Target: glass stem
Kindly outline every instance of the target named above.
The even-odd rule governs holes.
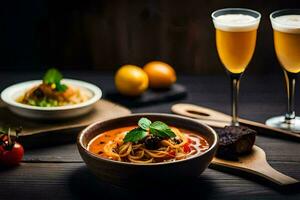
[[[232,109],[232,120],[231,124],[234,126],[238,126],[239,125],[238,120],[238,99],[239,91],[240,79],[241,75],[240,74],[236,75],[237,74],[232,74],[230,75],[231,81],[231,91]]]
[[[285,116],[285,122],[287,123],[291,123],[292,120],[295,119],[294,101],[295,99],[295,91],[296,75],[285,70],[284,69],[284,74],[286,83],[287,99],[288,103],[287,104],[287,112]]]

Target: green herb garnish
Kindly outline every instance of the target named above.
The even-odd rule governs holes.
[[[169,138],[176,137],[175,133],[164,123],[160,121],[156,121],[152,123],[149,128],[150,128],[150,133],[161,138]]]
[[[56,69],[54,68],[50,68],[46,73],[43,78],[43,83],[49,85],[51,85],[52,89],[53,89],[59,92],[63,92],[66,91],[67,87],[66,85],[61,83],[61,81],[63,78],[62,74]]]
[[[124,139],[124,142],[137,142],[143,139],[147,136],[148,133],[158,137],[164,139],[175,137],[176,137],[176,134],[171,130],[169,126],[164,123],[160,121],[156,121],[152,123],[149,119],[145,118],[141,118],[138,123],[139,127],[132,130],[127,133]]]
[[[137,128],[136,128],[132,130],[127,133],[124,139],[124,142],[136,142],[141,140],[147,136],[147,131],[139,127]]]
[[[139,127],[140,127],[145,130],[147,131],[149,128],[152,122],[148,119],[146,118],[141,118],[138,123]]]

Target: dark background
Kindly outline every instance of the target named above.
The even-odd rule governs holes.
[[[262,20],[259,29],[256,51],[247,73],[259,74],[272,73],[277,74],[281,73],[274,51],[271,25],[269,21],[269,14],[275,10],[285,8],[300,8],[300,1],[282,0],[194,0],[80,0],[68,1],[47,0],[18,0],[14,1],[2,1],[0,8],[0,73],[9,70],[43,70],[51,66],[63,69],[88,69],[106,71],[114,71],[123,64],[130,63],[142,66],[147,62],[153,60],[163,60],[175,67],[178,72],[189,74],[207,74],[224,73],[216,52],[215,46],[214,29],[210,15],[216,9],[227,7],[244,7],[258,10],[262,15]]]

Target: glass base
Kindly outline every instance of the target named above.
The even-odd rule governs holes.
[[[269,119],[264,123],[267,125],[273,127],[287,130],[295,132],[300,133],[300,117],[296,117],[295,119],[291,120],[288,122],[285,121],[285,116],[276,116],[278,117],[273,117]]]

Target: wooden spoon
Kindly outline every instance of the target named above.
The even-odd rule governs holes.
[[[299,181],[295,179],[285,175],[276,170],[270,166],[266,159],[266,155],[263,149],[255,145],[253,148],[251,153],[247,155],[239,157],[239,161],[230,161],[217,158],[214,158],[210,166],[211,168],[217,167],[223,169],[230,169],[243,171],[263,178],[281,186],[285,186],[299,183]]]
[[[215,110],[199,106],[191,104],[176,104],[171,107],[172,112],[181,115],[189,117],[200,120],[202,122],[214,127],[217,127],[222,128],[227,125],[230,125],[231,120],[231,116]],[[260,134],[262,133],[271,135],[284,136],[295,138],[300,141],[300,134],[295,132],[280,129],[271,127],[264,124],[244,119],[240,118],[239,117],[239,121],[241,125],[244,125],[255,130]]]

